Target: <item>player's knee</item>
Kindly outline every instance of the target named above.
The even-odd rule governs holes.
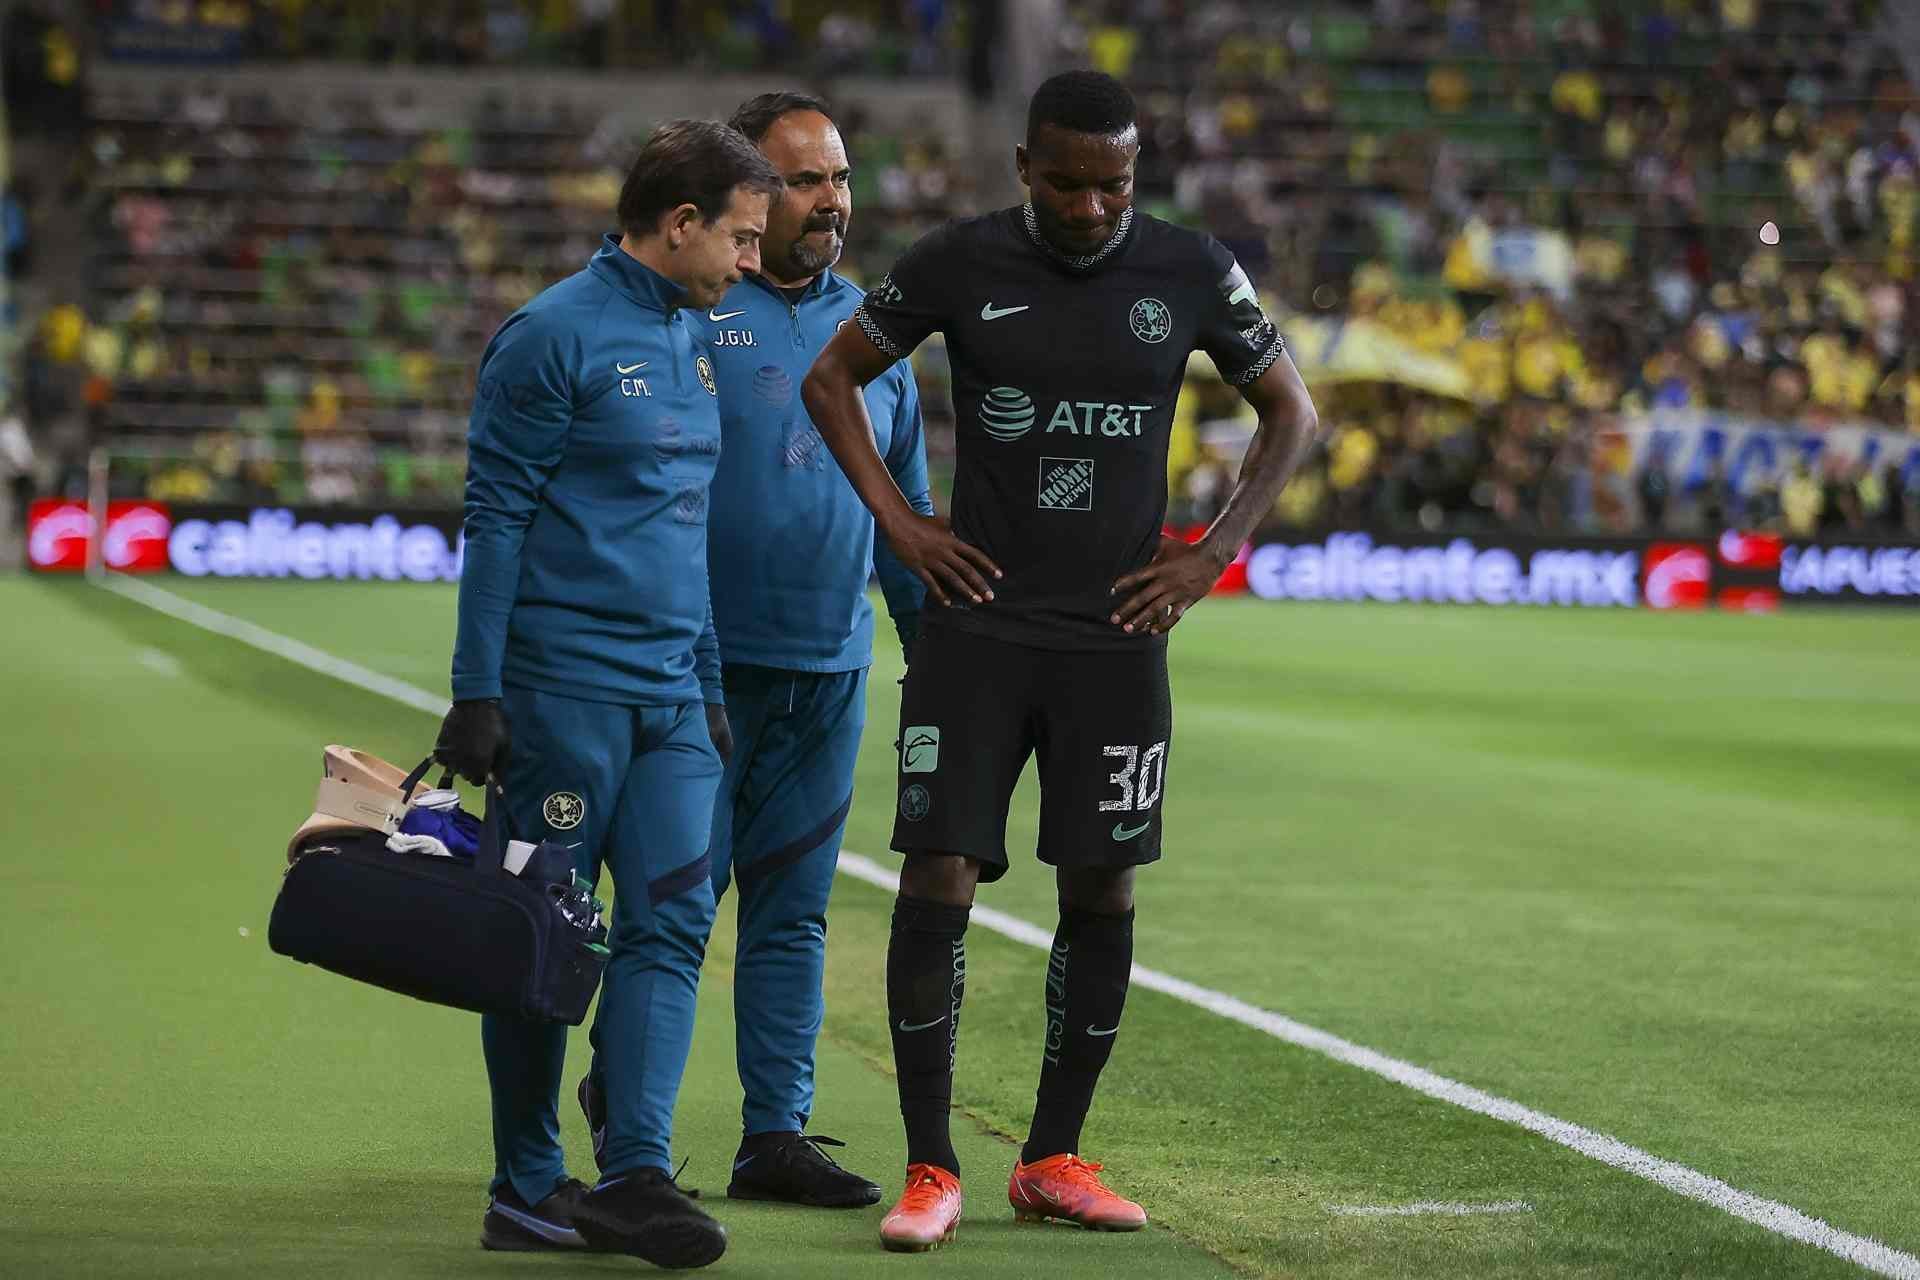
[[[1133,890],[1135,877],[1135,867],[1119,868],[1060,868],[1057,879],[1061,908],[1116,915],[1126,914],[1134,908]]]
[[[981,865],[977,859],[956,855],[928,854],[910,854],[904,860],[899,888],[905,896],[957,906],[970,906],[973,902]]]

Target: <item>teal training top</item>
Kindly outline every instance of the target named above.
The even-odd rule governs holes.
[[[585,269],[548,288],[505,321],[483,355],[469,430],[464,555],[451,683],[455,699],[497,698],[504,683],[595,701],[651,705],[722,700],[707,577],[707,498],[722,440],[713,365],[695,314],[681,310],[682,289],[626,254],[610,234]]]
[[[795,298],[761,277],[750,276],[700,318],[718,373],[724,447],[714,481],[709,553],[715,624],[724,661],[812,672],[839,672],[864,668],[872,662],[873,610],[865,593],[870,574],[875,572],[904,647],[910,647],[925,588],[874,535],[874,522],[824,443],[799,396],[801,385],[816,356],[862,302],[861,288],[825,270]],[[878,450],[901,491],[915,510],[931,513],[919,395],[910,365],[902,360],[866,387],[865,396]]]

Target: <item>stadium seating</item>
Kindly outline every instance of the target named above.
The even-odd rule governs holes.
[[[269,94],[230,96],[210,83],[180,96],[95,93],[95,181],[105,196],[93,282],[99,290],[85,358],[113,384],[99,411],[109,434],[175,453],[190,442],[200,457],[125,472],[152,496],[311,501],[446,501],[459,493],[465,417],[475,362],[493,328],[521,302],[588,259],[609,224],[623,158],[636,142],[620,124],[492,101],[465,119],[405,97],[379,106],[344,97],[296,120]],[[891,256],[965,185],[938,138],[853,128],[861,225],[848,270]]]
[[[1856,423],[1920,432],[1920,306],[1914,303],[1914,236],[1920,228],[1920,106],[1873,0],[1377,0],[1369,7],[1296,9],[1224,0],[1200,8],[1097,0],[1072,8],[1059,57],[1112,70],[1135,85],[1146,117],[1141,199],[1155,211],[1214,230],[1261,281],[1317,391],[1327,441],[1275,514],[1288,522],[1615,531],[1676,520],[1920,532],[1920,473],[1788,474],[1720,494],[1712,477],[1659,475],[1663,458],[1612,450],[1609,433],[1652,412],[1701,411],[1798,424]],[[451,117],[428,101],[342,102],[292,118],[269,93],[94,93],[94,179],[106,195],[85,356],[108,385],[89,395],[112,433],[196,443],[198,462],[155,468],[137,481],[159,495],[446,501],[458,487],[462,419],[475,356],[501,316],[590,253],[632,137],[613,122],[495,99]],[[941,132],[852,119],[860,212],[848,270],[869,279],[926,224],[976,204],[961,141]],[[1226,490],[1245,417],[1196,383],[1183,410],[1172,476],[1178,518],[1203,521]]]
[[[950,69],[952,29],[943,0],[896,5],[884,0],[838,0],[810,23],[796,23],[792,5],[768,0],[736,0],[692,7],[673,0],[493,0],[487,4],[468,0],[289,0],[271,5],[219,0],[186,5],[173,0],[104,0],[95,7],[103,51],[122,59],[233,59],[473,67],[673,68],[680,70],[780,70],[814,76],[858,71],[864,74],[927,74]]]

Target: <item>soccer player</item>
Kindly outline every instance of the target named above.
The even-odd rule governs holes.
[[[880,1228],[886,1248],[924,1250],[952,1237],[962,1205],[947,1117],[965,972],[964,936],[977,883],[1005,874],[1008,798],[1029,754],[1036,753],[1042,794],[1038,858],[1056,867],[1060,914],[1046,973],[1040,1079],[1031,1131],[1008,1184],[1015,1216],[1121,1231],[1144,1226],[1145,1211],[1107,1188],[1079,1151],[1081,1128],[1119,1026],[1131,970],[1134,868],[1158,859],[1172,722],[1164,637],[1215,582],[1297,466],[1318,427],[1310,400],[1244,272],[1218,242],[1131,209],[1138,136],[1133,98],[1114,78],[1082,70],[1050,78],[1034,95],[1016,167],[1031,196],[1026,205],[949,223],[912,246],[821,356],[803,385],[804,402],[898,559],[923,580],[937,606],[926,610],[903,695],[894,850],[905,853],[887,960],[887,1005],[908,1147],[907,1188]],[[959,452],[950,523],[912,510],[875,453],[860,390],[938,329],[951,357]],[[1170,423],[1190,352],[1198,349],[1258,412],[1259,425],[1227,505],[1195,546],[1162,536]]]
[[[721,783],[712,841],[714,895],[736,888],[739,936],[734,982],[738,1071],[743,1091],[743,1139],[734,1159],[729,1196],[825,1207],[859,1207],[879,1201],[880,1186],[838,1165],[824,1150],[834,1139],[805,1133],[813,1108],[813,1059],[823,1013],[826,914],[863,726],[875,618],[865,593],[870,565],[876,565],[890,616],[909,655],[924,589],[884,548],[875,554],[872,518],[834,464],[797,394],[814,357],[857,308],[863,291],[834,272],[853,208],[846,146],[822,101],[799,93],[769,93],[743,103],[729,122],[757,144],[787,183],[769,213],[760,266],[706,314],[717,375],[724,446],[713,483],[709,565],[728,712],[736,746]],[[890,481],[919,512],[931,513],[917,388],[909,365],[900,361],[867,385],[864,404]]]
[[[586,268],[545,291],[503,323],[483,355],[470,427],[463,566],[452,677],[454,703],[441,728],[436,757],[473,780],[499,779],[513,835],[571,845],[587,879],[608,868],[617,886],[608,963],[591,1040],[605,1119],[595,1144],[605,1175],[591,1190],[567,1176],[558,1139],[557,1104],[567,1028],[487,1016],[481,1029],[491,1091],[496,1165],[481,1243],[493,1249],[591,1248],[631,1253],[664,1266],[704,1266],[725,1251],[725,1230],[677,1187],[669,1172],[670,1121],[691,1038],[697,980],[715,909],[707,850],[714,796],[728,743],[706,575],[708,489],[721,443],[715,376],[694,313],[713,305],[746,272],[756,269],[769,200],[784,184],[745,137],[713,121],[665,125],[644,144],[619,195],[620,236],[609,235]]]

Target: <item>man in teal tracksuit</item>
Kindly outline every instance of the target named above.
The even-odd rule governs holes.
[[[472,779],[498,778],[514,836],[572,845],[584,877],[609,869],[617,891],[605,979],[591,1039],[606,1131],[595,1139],[605,1177],[591,1190],[566,1176],[556,1121],[567,1028],[490,1016],[481,1024],[492,1102],[496,1167],[481,1242],[492,1249],[594,1248],[632,1253],[664,1266],[703,1266],[725,1251],[725,1231],[672,1183],[669,1158],[672,1113],[690,1042],[697,978],[714,911],[708,855],[710,814],[727,741],[706,574],[708,490],[721,445],[716,382],[697,317],[757,262],[768,200],[783,184],[746,138],[714,122],[681,122],[660,129],[643,148],[620,195],[621,236],[608,236],[586,268],[542,293],[502,324],[482,358],[470,428],[463,568],[449,710],[435,755]]]
[[[860,303],[863,291],[833,273],[850,211],[846,150],[822,103],[802,94],[767,94],[743,104],[730,123],[758,144],[788,185],[770,210],[761,266],[706,314],[719,384],[724,447],[715,479],[709,553],[714,608],[735,748],[721,785],[713,820],[712,869],[716,897],[734,887],[740,933],[734,983],[738,1069],[744,1093],[742,1141],[728,1194],[827,1207],[859,1207],[879,1200],[880,1187],[836,1164],[805,1131],[812,1112],[815,1041],[821,1026],[826,914],[864,720],[867,669],[872,659],[873,610],[865,594],[870,564],[877,572],[904,649],[909,650],[924,588],[874,538],[873,521],[821,442],[797,394],[813,358]],[[911,369],[904,361],[866,389],[879,450],[911,504],[930,513],[919,401]]]

